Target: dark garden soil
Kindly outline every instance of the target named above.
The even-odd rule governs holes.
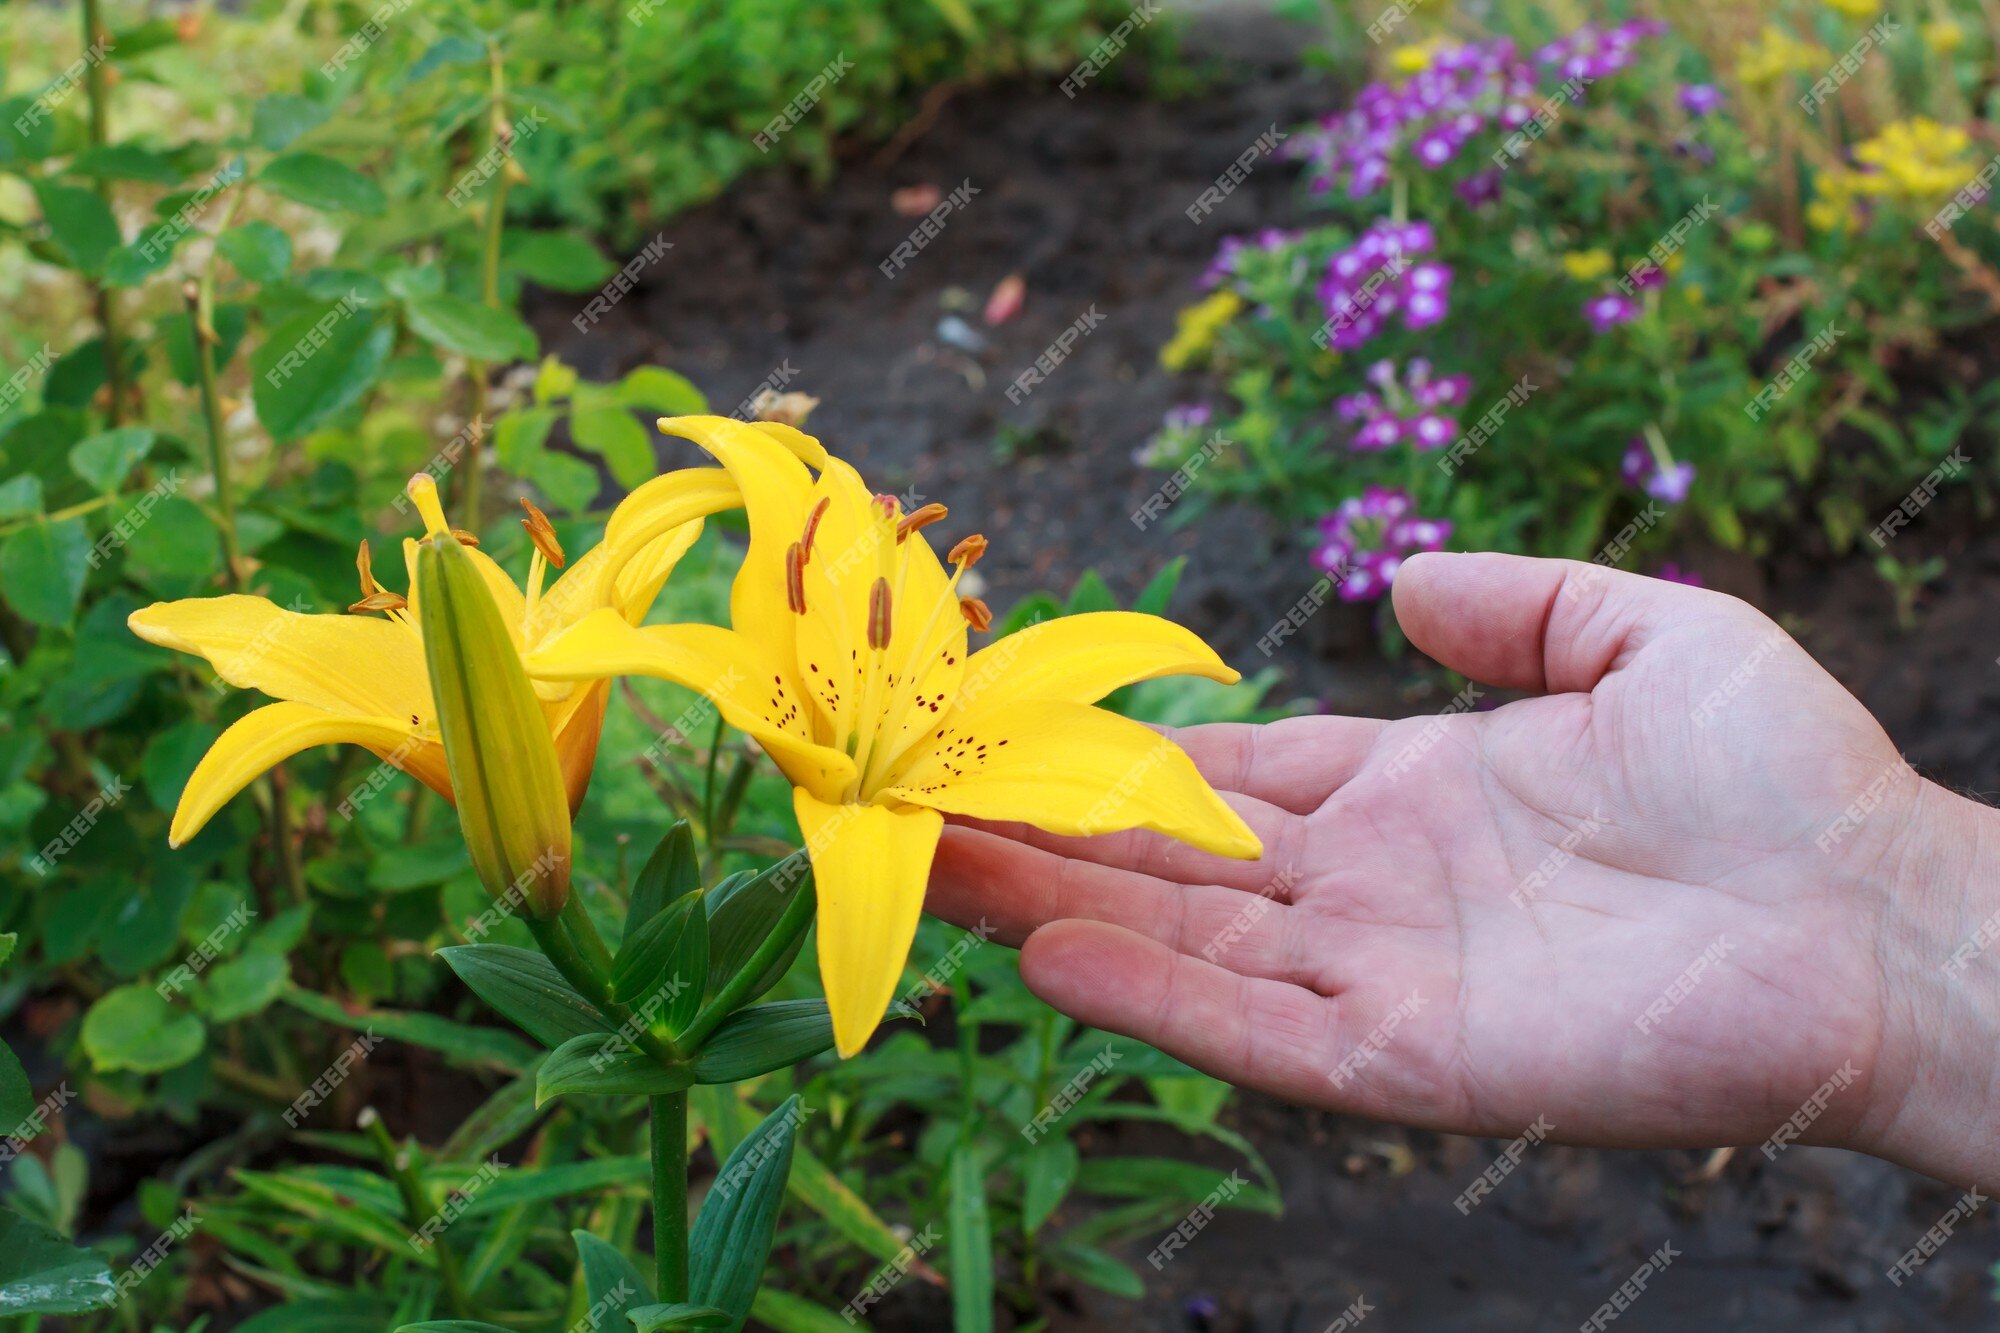
[[[783,364],[822,402],[810,425],[884,486],[949,502],[954,532],[982,529],[995,543],[981,569],[996,607],[1095,567],[1126,598],[1175,553],[1192,557],[1175,611],[1237,663],[1262,663],[1255,641],[1314,581],[1301,551],[1254,511],[1217,510],[1172,533],[1130,521],[1161,479],[1130,460],[1177,394],[1155,357],[1220,235],[1296,220],[1294,182],[1267,162],[1200,227],[1182,212],[1260,134],[1325,109],[1329,85],[1297,67],[1292,36],[1231,21],[1196,42],[1230,71],[1215,89],[1171,103],[1093,85],[1072,101],[1052,87],[960,93],[890,162],[858,152],[826,190],[772,174],[744,180],[723,201],[675,220],[664,233],[675,247],[605,321],[579,336],[572,298],[544,297],[535,313],[551,349],[596,379],[651,361],[683,371],[727,411]],[[1244,1095],[1227,1114],[1268,1156],[1284,1189],[1282,1219],[1224,1212],[1159,1275],[1131,1248],[1149,1292],[1138,1308],[1088,1290],[1057,1287],[1047,1296],[1053,1327],[1320,1332],[1361,1297],[1369,1330],[1575,1329],[1665,1239],[1683,1252],[1617,1329],[1893,1330],[1991,1328],[1995,1318],[1986,1268],[2000,1248],[1985,1212],[1900,1290],[1883,1273],[1961,1193],[1859,1155],[1796,1147],[1772,1164],[1750,1148],[1700,1183],[1704,1154],[1536,1147],[1493,1198],[1463,1218],[1451,1201],[1505,1145],[1392,1129]],[[1873,708],[1919,769],[1961,789],[2000,792],[2000,621],[1991,613],[2000,542],[1942,501],[1899,541],[1906,555],[1945,554],[1949,569],[1921,603],[1915,632],[1898,630],[1889,593],[1863,557],[1792,552],[1766,562],[1691,555],[1710,582],[1769,609]],[[1282,697],[1308,696],[1337,711],[1398,716],[1436,708],[1435,687],[1413,661],[1384,662],[1362,617],[1332,607],[1278,654]],[[890,208],[893,190],[931,183],[947,194],[966,181],[979,190],[893,281],[877,269],[915,224]],[[1004,390],[1065,329],[1090,310],[1103,317],[1066,362],[1017,406]],[[987,329],[977,307],[1009,272],[1026,278],[1027,304],[1011,322]],[[939,1328],[946,1314],[917,1296],[882,1307],[882,1327]],[[954,314],[985,340],[979,349],[939,329]]]

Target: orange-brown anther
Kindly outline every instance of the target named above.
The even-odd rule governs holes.
[[[449,530],[453,538],[461,545],[476,548],[480,546],[480,539],[473,533],[465,529],[453,528]]]
[[[974,597],[960,597],[960,610],[972,630],[983,633],[990,628],[992,621],[992,614],[990,609],[982,599]]]
[[[809,563],[817,530],[830,504],[830,498],[822,497],[814,507],[809,516],[800,542],[801,554],[801,564]]]
[[[379,588],[347,608],[352,613],[363,613],[381,611],[399,611],[407,608],[407,600],[401,595]]]
[[[565,556],[551,524],[544,513],[525,497],[519,501],[530,516],[521,522],[534,545],[552,565],[560,569],[565,564]]]
[[[896,496],[888,494],[875,494],[871,502],[882,519],[894,523],[899,517],[901,510],[900,502]]]
[[[943,519],[947,516],[948,511],[944,505],[937,503],[928,503],[897,521],[896,539],[899,544],[906,539],[910,533]]]
[[[807,558],[805,545],[803,541],[792,543],[786,552],[786,587],[788,608],[794,613],[803,614],[806,609],[803,575]]]
[[[358,545],[356,564],[359,576],[360,587],[364,600],[382,591],[372,575],[372,553],[368,541],[364,538]]]
[[[990,543],[980,534],[972,534],[958,542],[951,550],[948,557],[948,563],[970,568],[982,557]]]
[[[871,588],[868,625],[868,644],[871,650],[884,651],[889,646],[891,626],[891,591],[887,579],[878,577]]]

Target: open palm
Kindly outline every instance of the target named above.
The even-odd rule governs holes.
[[[1958,800],[1914,776],[1870,714],[1766,617],[1731,597],[1573,563],[1478,555],[1417,557],[1398,574],[1396,611],[1413,643],[1473,680],[1538,697],[1393,722],[1332,717],[1194,728],[1173,735],[1265,841],[1262,862],[1229,862],[1146,833],[1073,840],[1017,826],[969,825],[948,830],[933,872],[932,910],[1023,945],[1022,973],[1038,995],[1081,1020],[1148,1041],[1215,1075],[1297,1101],[1459,1133],[1516,1134],[1540,1118],[1560,1140],[1619,1145],[1686,1146],[1760,1142],[1831,1080],[1838,1085],[1805,1140],[1842,1141],[1859,1136],[1902,1015],[1889,892],[1931,805]]]

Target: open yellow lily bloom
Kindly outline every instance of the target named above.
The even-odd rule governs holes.
[[[376,584],[365,541],[358,557],[362,596],[348,615],[296,613],[257,596],[231,595],[154,604],[130,615],[129,628],[149,642],[206,658],[225,682],[278,699],[245,715],[218,738],[187,781],[169,832],[176,848],[195,836],[222,806],[258,776],[299,751],[327,743],[359,744],[449,799],[453,796],[426,664],[415,591],[416,540],[403,543],[411,583],[407,599]],[[538,510],[525,523],[535,544],[525,593],[500,566],[477,549],[468,550],[498,605],[516,649],[524,654],[599,609],[629,625],[642,621],[678,560],[699,536],[704,516],[740,505],[738,486],[722,468],[698,468],[664,474],[631,493],[611,516],[604,539],[543,591],[548,564],[562,564],[561,550]],[[555,742],[572,814],[584,795],[596,753],[609,685],[578,687],[537,681],[536,692]],[[412,497],[436,511],[435,486],[412,485]],[[442,525],[441,510],[425,519]]]
[[[692,439],[721,462],[739,484],[749,518],[750,546],[732,590],[732,629],[686,624],[642,628],[611,610],[595,611],[526,656],[531,677],[578,682],[627,672],[668,678],[708,694],[731,724],[759,741],[787,776],[818,889],[820,967],[840,1053],[849,1056],[863,1047],[888,1007],[912,942],[944,813],[1023,822],[1068,835],[1148,828],[1222,855],[1255,859],[1262,851],[1252,831],[1206,784],[1184,752],[1147,727],[1091,705],[1119,686],[1162,675],[1191,673],[1228,683],[1239,678],[1195,634],[1157,617],[1122,611],[1048,620],[968,656],[967,624],[983,630],[990,619],[982,603],[958,596],[958,578],[987,544],[973,536],[952,549],[949,574],[921,531],[945,512],[932,504],[905,515],[892,497],[873,497],[854,470],[790,427],[709,417],[662,419],[660,430]]]

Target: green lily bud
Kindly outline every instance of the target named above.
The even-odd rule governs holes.
[[[571,824],[567,797],[551,733],[502,616],[474,559],[446,524],[432,477],[419,473],[407,488],[427,524],[427,535],[418,544],[415,586],[419,622],[455,803],[474,866],[490,894],[541,919],[556,916],[570,890]]]

